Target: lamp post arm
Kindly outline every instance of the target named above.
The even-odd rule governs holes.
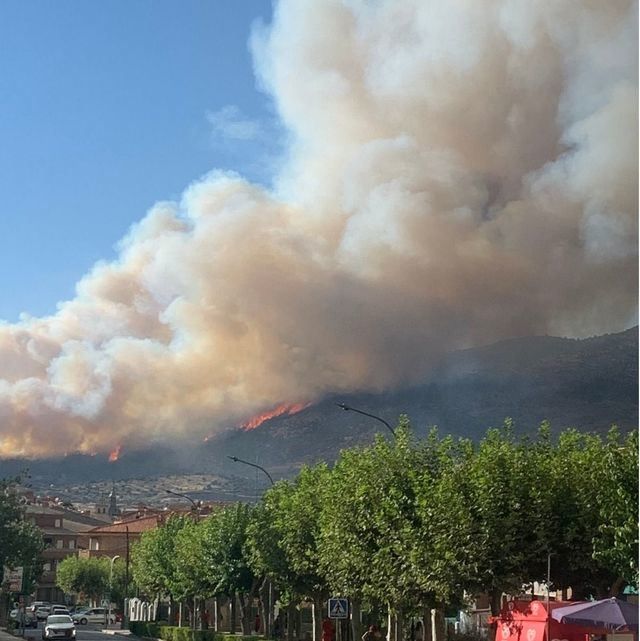
[[[184,498],[191,502],[196,512],[200,510],[197,504],[192,498],[187,495],[183,494],[167,489],[165,489],[165,492],[169,494]]]
[[[243,463],[243,464],[251,466],[260,470],[267,476],[272,486],[276,484],[273,479],[269,473],[266,469],[258,465],[239,458],[235,456],[228,456],[228,458],[235,462]]]
[[[380,422],[385,425],[395,438],[396,435],[394,430],[388,422],[380,417],[358,409],[354,408],[343,403],[336,403],[337,406],[346,411],[352,411],[366,416],[374,419]]]

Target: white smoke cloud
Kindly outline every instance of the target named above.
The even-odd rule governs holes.
[[[188,187],[180,203],[157,203],[122,241],[117,261],[97,264],[77,285],[76,298],[61,304],[53,316],[0,325],[0,454],[41,456],[68,451],[108,451],[117,444],[140,445],[154,439],[208,434],[280,403],[311,401],[330,391],[385,388],[420,378],[443,351],[517,335],[543,333],[582,335],[620,330],[635,321],[637,285],[637,3],[547,0],[468,0],[448,1],[282,0],[276,7],[274,23],[253,33],[252,44],[259,81],[271,92],[291,138],[288,160],[271,193],[231,173],[214,172]]]

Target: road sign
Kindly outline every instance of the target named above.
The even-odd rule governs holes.
[[[8,584],[8,590],[11,592],[22,592],[23,571],[23,567],[19,567],[12,569],[5,567],[4,572],[3,582]]]
[[[329,618],[342,619],[348,618],[348,600],[345,598],[330,598],[328,601],[328,614]]]

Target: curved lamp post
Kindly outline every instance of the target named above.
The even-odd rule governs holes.
[[[345,411],[351,411],[367,416],[376,420],[380,422],[385,425],[387,429],[391,432],[395,439],[396,434],[394,430],[389,423],[380,417],[358,409],[354,408],[343,403],[336,403],[336,405]]]
[[[251,466],[260,470],[267,476],[272,486],[275,484],[273,479],[269,473],[266,469],[258,465],[239,458],[235,456],[226,456],[230,459],[235,462],[243,463],[243,464]]]
[[[193,508],[195,512],[199,512],[199,506],[192,498],[187,495],[183,494],[167,489],[165,489],[165,492],[169,494],[177,496],[185,499],[191,502],[193,506]]]

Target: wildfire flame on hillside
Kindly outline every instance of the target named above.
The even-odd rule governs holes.
[[[272,410],[256,415],[240,426],[246,430],[251,430],[256,428],[264,422],[269,419],[284,415],[293,415],[303,410],[308,407],[311,403],[298,403],[294,404],[286,403],[282,403]]]
[[[110,462],[114,462],[118,460],[121,452],[121,445],[117,445],[114,450],[111,451],[109,455],[108,460]]]

